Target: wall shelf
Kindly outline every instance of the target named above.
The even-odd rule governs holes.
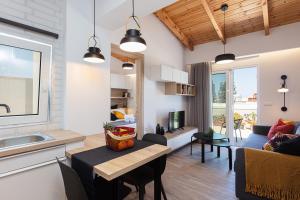
[[[166,83],[165,84],[165,94],[168,95],[188,96],[195,96],[196,94],[195,85],[187,84],[178,83],[172,82],[168,82]]]

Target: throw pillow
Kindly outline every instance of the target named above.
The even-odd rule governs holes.
[[[124,119],[125,117],[124,113],[118,111],[114,111],[113,114],[119,119]]]
[[[284,124],[289,125],[295,125],[295,122],[290,120],[282,120]]]
[[[295,155],[300,156],[300,137],[299,135],[293,139],[289,140],[286,141],[280,144],[279,147],[274,150],[277,152],[291,155]]]
[[[114,121],[118,119],[114,113],[111,113],[111,121]]]
[[[289,134],[277,133],[276,135],[271,138],[268,142],[264,144],[263,149],[266,150],[271,151],[275,151],[275,149],[277,149],[283,142],[288,141],[297,137],[297,136],[293,134]]]
[[[295,125],[295,129],[294,130],[295,134],[300,134],[300,122],[296,122]]]
[[[296,130],[295,134],[300,135],[300,126],[298,126],[298,128]]]
[[[269,138],[267,139],[270,139],[275,136],[276,133],[280,132],[286,134],[293,134],[294,129],[294,125],[285,124],[281,119],[279,119],[276,124],[273,125],[270,130],[267,137]]]

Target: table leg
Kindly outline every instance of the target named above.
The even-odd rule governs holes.
[[[232,170],[232,150],[229,146],[228,148],[228,152],[229,160],[229,170]]]
[[[220,146],[218,146],[217,149],[217,156],[219,159],[220,155]]]
[[[120,180],[117,178],[111,181],[113,181],[113,199],[115,200],[119,200],[123,199],[121,197],[121,190],[122,188],[120,186]]]
[[[161,181],[160,166],[159,168],[160,164],[160,158],[159,158],[155,160],[155,164],[154,181],[154,200],[161,200],[161,183],[162,185]]]
[[[211,152],[213,152],[213,145],[211,145]]]
[[[192,155],[192,148],[193,136],[191,137],[190,150],[190,155]]]
[[[204,163],[205,163],[205,143],[203,142],[201,142],[201,162]]]

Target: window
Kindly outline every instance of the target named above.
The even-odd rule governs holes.
[[[49,100],[48,92],[51,57],[51,53],[52,47],[49,45],[17,37],[4,34],[0,34],[0,126],[25,124],[28,123],[36,123],[45,122],[48,120]]]

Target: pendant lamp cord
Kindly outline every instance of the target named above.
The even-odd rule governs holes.
[[[140,26],[137,20],[136,19],[135,12],[134,14],[135,8],[134,0],[132,0],[132,16],[131,16],[135,22],[139,29],[140,29]]]
[[[95,25],[96,27],[95,20],[95,9],[96,5],[95,0],[94,1],[94,10],[92,11],[94,11],[93,15],[94,21],[94,25],[93,23],[94,27],[94,30],[92,38],[93,38],[94,42],[94,47],[96,47],[97,43],[95,32]]]

